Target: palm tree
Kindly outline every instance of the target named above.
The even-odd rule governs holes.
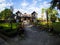
[[[47,21],[47,25],[49,28],[49,32],[51,28],[51,23],[50,22],[55,22],[57,17],[56,16],[58,15],[58,11],[57,10],[48,8],[46,11]],[[49,24],[48,23],[49,20]]]
[[[46,10],[46,13],[47,23],[48,25],[48,10]]]
[[[60,10],[60,0],[53,0],[49,3],[51,3],[51,7],[52,9],[56,7]]]
[[[43,22],[44,15],[44,12],[45,10],[46,9],[42,8],[42,13],[41,18]]]
[[[58,11],[54,9],[52,11],[51,18],[50,18],[52,22],[55,22],[58,14]]]
[[[49,9],[51,8],[47,9],[46,13],[47,15],[47,23],[49,19],[50,21],[55,22],[56,18],[56,15],[58,15],[58,11],[54,9]]]

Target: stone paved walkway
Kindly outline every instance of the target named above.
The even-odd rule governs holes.
[[[50,34],[44,31],[40,31],[42,30],[38,31],[40,30],[36,27],[32,25],[26,25],[25,28],[25,38],[22,40],[21,41],[19,36],[17,36],[14,38],[9,39],[6,41],[4,41],[1,37],[0,40],[0,45],[60,45],[60,37],[56,36],[50,36]]]

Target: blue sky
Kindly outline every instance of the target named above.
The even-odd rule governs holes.
[[[52,0],[0,0],[0,11],[4,10],[6,8],[10,8],[8,7],[13,6],[14,10],[14,13],[19,10],[20,12],[25,13],[33,13],[31,12],[36,11],[40,17],[41,11],[42,8],[47,8],[51,5],[48,3]]]

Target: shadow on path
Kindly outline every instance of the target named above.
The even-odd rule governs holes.
[[[50,36],[50,34],[44,31],[43,31],[32,25],[25,25],[25,29],[24,27],[25,31],[25,36],[24,40],[21,40],[18,34],[15,38],[11,38],[7,40],[9,41],[4,41],[4,40],[0,38],[0,45],[60,45],[60,37],[56,36]]]

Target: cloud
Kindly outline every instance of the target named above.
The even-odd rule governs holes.
[[[5,2],[6,4],[5,0],[0,0],[0,11],[4,10],[6,6]]]
[[[41,2],[43,0],[33,0],[30,2],[26,1],[28,0],[23,0],[20,4],[20,8],[16,8],[15,6],[14,13],[18,11],[18,10],[22,12],[22,13],[26,13],[24,12],[29,13],[33,13],[31,12],[36,11],[38,13],[38,17],[41,17],[41,9],[43,8],[47,8],[51,5],[47,3],[49,2],[45,1]],[[7,0],[0,0],[0,10],[1,12],[4,8],[5,10],[5,7],[10,7],[8,6],[14,5],[14,1],[13,3],[12,0],[9,1],[11,2],[7,2]],[[18,3],[17,1],[16,5]],[[39,2],[39,3],[38,4],[38,2]],[[19,6],[19,5],[18,4],[18,6]]]
[[[59,15],[56,17],[59,17],[60,19],[60,10],[57,10]]]
[[[13,5],[12,1],[11,3],[6,3],[6,8],[8,6],[12,6]]]
[[[36,0],[33,0],[33,5],[37,5],[35,4],[39,1]]]
[[[36,11],[38,14],[37,18],[38,17],[41,17],[41,12],[42,10],[40,9],[45,8],[49,8],[50,4],[49,5],[47,1],[44,1],[42,4],[41,2],[39,6],[36,6],[37,2],[38,1],[34,0],[36,1],[31,5],[27,8],[32,11]]]
[[[43,8],[47,8],[51,5],[46,1],[39,3],[39,5],[37,7],[38,1],[42,1],[40,0],[34,0],[30,3],[25,0],[25,2],[24,0],[21,4],[21,8],[19,9],[15,9],[14,12],[16,12],[18,10],[22,12],[22,13],[26,13],[25,12],[30,14],[34,11],[36,11],[38,14],[37,18],[38,16],[38,18],[41,17],[41,9]],[[23,7],[25,8],[22,8]],[[44,14],[45,14],[45,13],[44,12]]]
[[[0,0],[0,3],[4,2],[6,0]]]
[[[21,13],[25,13],[25,10],[23,9],[14,9],[14,12],[12,13],[17,13],[15,12],[20,11]]]
[[[21,5],[24,7],[26,7],[28,4],[29,3],[23,2]]]
[[[37,1],[41,1],[43,0],[39,0]]]
[[[29,5],[29,4],[26,0],[23,0],[22,4],[21,2],[21,6],[25,8],[25,7]]]
[[[14,4],[11,2],[7,2],[7,0],[0,0],[0,12],[6,8],[11,6],[12,5]]]

